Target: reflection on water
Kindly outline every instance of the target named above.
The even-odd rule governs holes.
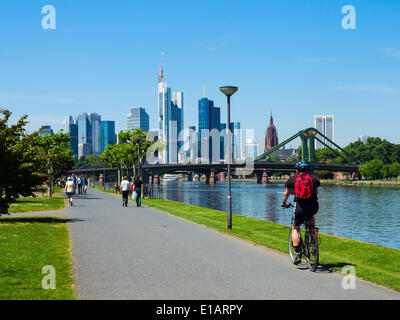
[[[341,186],[325,186],[320,188],[320,211],[316,217],[317,223],[323,233],[331,234],[336,236],[354,239],[393,248],[400,249],[400,205],[399,201],[400,189],[378,188],[356,188]],[[250,182],[238,182],[232,184],[232,210],[234,214],[265,220],[285,225],[290,225],[291,219],[291,210],[284,210],[280,206],[284,191],[284,186],[275,184],[269,185],[260,185]],[[175,201],[222,211],[227,211],[227,182],[220,182],[216,185],[212,186],[207,185],[203,182],[169,182],[163,187],[164,198]]]

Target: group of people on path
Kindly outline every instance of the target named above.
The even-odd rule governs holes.
[[[134,179],[133,183],[130,182],[127,176],[124,176],[120,186],[120,190],[122,194],[122,206],[128,207],[128,200],[130,195],[132,195],[132,199],[136,200],[137,207],[141,207],[142,188],[143,182],[140,176],[136,176]]]
[[[68,200],[68,206],[73,206],[73,197],[76,193],[76,190],[78,190],[78,194],[81,195],[86,195],[87,193],[87,187],[88,187],[90,183],[90,179],[88,179],[84,176],[80,176],[78,177],[74,175],[76,174],[72,174],[72,176],[66,178],[67,181],[65,182],[64,191],[67,196]]]

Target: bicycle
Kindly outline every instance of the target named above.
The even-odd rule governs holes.
[[[308,220],[306,217],[305,224],[305,241],[303,242],[302,234],[299,228],[298,232],[300,239],[301,257],[303,254],[306,258],[308,267],[310,271],[315,272],[318,266],[319,262],[319,229],[314,227],[311,229],[308,225]],[[292,227],[289,232],[288,244],[289,248],[289,252],[291,260],[294,265],[296,255],[292,240]],[[288,208],[292,207],[294,208],[293,204],[289,204]]]

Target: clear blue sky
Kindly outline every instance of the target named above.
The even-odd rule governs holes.
[[[398,131],[400,114],[400,1],[360,0],[343,1],[335,0],[215,1],[202,0],[141,1],[9,0],[1,0],[0,5],[0,107],[7,107],[17,116],[27,113],[31,118],[30,130],[36,129],[42,125],[49,124],[56,129],[62,129],[62,119],[67,115],[77,115],[82,112],[97,112],[106,120],[116,120],[118,130],[126,129],[126,116],[130,106],[145,106],[150,115],[151,128],[157,128],[157,69],[161,62],[161,51],[166,55],[166,81],[172,90],[185,92],[185,126],[197,125],[197,104],[202,95],[202,85],[206,82],[206,94],[222,109],[222,119],[226,119],[226,102],[218,87],[229,83],[241,87],[232,100],[232,121],[241,121],[243,128],[255,128],[257,140],[263,145],[263,137],[272,110],[280,141],[302,129],[312,126],[314,114],[334,114],[336,118],[336,141],[342,146],[362,135],[379,136],[400,144]],[[44,31],[41,27],[42,7],[49,4],[55,6],[57,15],[57,30]],[[341,8],[349,3],[357,9],[357,30],[344,30],[341,25],[342,15]]]

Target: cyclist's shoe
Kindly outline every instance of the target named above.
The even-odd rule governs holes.
[[[301,252],[299,253],[296,252],[296,256],[293,263],[296,265],[300,264],[302,260],[301,259],[302,254]]]

